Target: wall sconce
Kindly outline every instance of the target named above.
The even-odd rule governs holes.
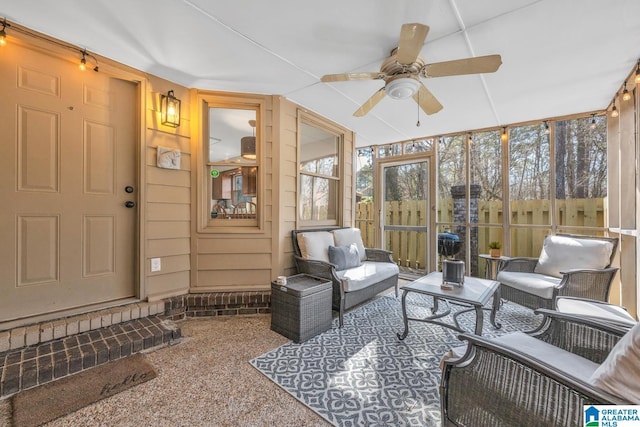
[[[180,117],[181,101],[174,96],[173,90],[170,90],[167,95],[161,95],[161,124],[172,127],[176,127],[180,126]]]
[[[253,129],[253,136],[247,136],[241,138],[241,157],[248,160],[255,160],[257,156],[256,153],[256,141],[255,132],[256,120],[249,120],[249,124]]]

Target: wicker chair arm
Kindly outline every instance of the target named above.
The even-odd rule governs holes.
[[[503,262],[500,268],[500,271],[519,272],[533,272],[538,261],[538,258],[522,257],[516,257],[507,260]]]
[[[527,333],[531,336],[575,354],[579,355],[596,363],[602,363],[620,338],[627,332],[629,328],[609,322],[603,322],[598,319],[546,309],[539,309],[534,312],[545,316],[541,324],[536,330]]]
[[[459,337],[469,342],[467,354],[459,359],[444,361],[440,391],[442,418],[442,425],[465,425],[470,426],[493,425],[549,425],[582,426],[583,404],[630,404],[622,399],[605,392],[556,368],[515,349],[500,344],[490,339],[470,334],[463,334]]]
[[[372,248],[365,248],[366,254],[366,258],[368,261],[385,262],[389,262],[394,263],[392,256],[392,252],[387,250]]]
[[[563,279],[557,287],[556,296],[571,296],[590,299],[605,302],[608,300],[609,293],[612,282],[618,270],[615,266],[601,269],[575,269],[561,272]]]
[[[334,264],[318,260],[313,260],[307,259],[294,255],[294,257],[297,267],[297,272],[308,274],[313,276],[325,278],[331,280],[335,283],[339,283],[339,280],[336,275],[335,271],[336,265]]]

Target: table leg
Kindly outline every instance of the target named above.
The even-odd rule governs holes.
[[[476,314],[476,323],[474,333],[479,336],[482,335],[483,324],[484,318],[483,312],[483,308],[481,305],[478,305],[474,306]]]
[[[406,310],[406,299],[408,292],[407,290],[403,290],[402,301],[402,313],[404,325],[404,330],[402,334],[398,333],[397,334],[398,339],[400,340],[404,340],[408,334],[409,330],[408,322],[408,318]]]
[[[491,323],[496,329],[500,329],[501,328],[501,324],[496,322],[496,314],[500,307],[501,303],[500,291],[500,287],[498,287],[493,296],[493,301],[491,313],[490,318]]]
[[[432,314],[436,314],[438,312],[439,308],[439,297],[435,296],[433,298],[433,303]]]

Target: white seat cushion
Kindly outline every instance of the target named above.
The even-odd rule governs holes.
[[[578,239],[565,236],[550,235],[545,237],[543,247],[537,264],[534,271],[536,273],[562,278],[562,274],[559,272],[575,269],[601,269],[607,267],[610,263],[610,258],[613,248],[613,244],[607,241],[591,239]]]
[[[312,232],[301,233],[297,235],[298,244],[301,252],[301,257],[305,259],[316,260],[327,262],[329,262],[328,250],[329,246],[335,246],[333,234],[327,231],[314,231]]]
[[[532,337],[522,332],[514,332],[495,338],[495,341],[528,355],[563,372],[583,381],[588,381],[592,374],[598,369],[599,365],[587,359]]]
[[[503,284],[511,287],[540,297],[546,299],[552,299],[554,288],[561,282],[560,278],[535,273],[523,272],[500,271],[497,276],[497,281]]]
[[[345,292],[351,292],[359,290],[398,274],[399,274],[399,268],[395,263],[383,262],[364,261],[359,267],[349,269],[335,272],[341,281]]]
[[[638,367],[640,364],[640,324],[637,324],[627,332],[613,348],[605,360],[590,378],[590,382],[595,386],[612,394],[636,404],[640,404],[640,371]]]
[[[633,326],[638,322],[622,307],[603,302],[579,299],[580,298],[567,298],[561,297],[556,299],[556,310],[560,312],[585,316],[597,317]]]
[[[365,249],[361,235],[360,229],[356,228],[347,228],[343,229],[332,230],[336,246],[349,246],[352,244],[356,244],[361,261],[364,261],[366,258],[366,253]]]

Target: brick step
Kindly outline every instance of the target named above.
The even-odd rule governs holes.
[[[29,346],[0,352],[0,399],[29,388],[44,384],[75,373],[155,347],[173,343],[181,337],[180,328],[172,321],[157,314],[128,321]]]

